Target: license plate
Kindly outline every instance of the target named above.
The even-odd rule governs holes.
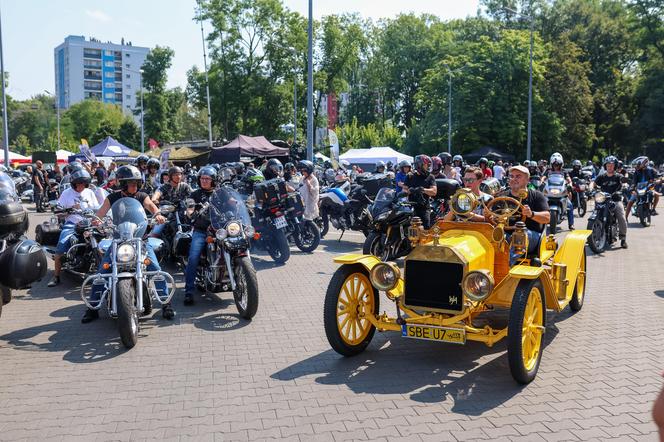
[[[465,344],[466,340],[465,330],[457,328],[450,328],[422,325],[404,324],[406,325],[402,325],[402,337],[408,338],[428,340],[459,344]]]
[[[281,216],[280,217],[276,217],[274,220],[274,224],[277,229],[282,229],[287,227],[287,222],[285,218],[286,217]]]

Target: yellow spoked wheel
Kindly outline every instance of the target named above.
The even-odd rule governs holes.
[[[512,301],[508,329],[508,356],[510,368],[512,375],[517,382],[526,384],[532,381],[536,376],[541,359],[543,347],[543,336],[545,329],[546,308],[543,289],[539,280],[522,280],[517,287]]]
[[[376,329],[366,316],[374,315],[378,312],[379,304],[378,292],[371,284],[368,273],[364,267],[359,265],[343,265],[334,274],[326,292],[324,311],[324,321],[325,331],[329,342],[333,349],[344,356],[351,356],[361,353],[369,344]]]
[[[586,274],[586,256],[584,251],[579,269],[579,272],[577,276],[575,288],[574,293],[570,301],[570,309],[574,312],[579,311],[582,307],[584,302],[585,296]]]

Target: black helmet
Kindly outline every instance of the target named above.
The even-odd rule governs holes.
[[[263,173],[264,177],[268,180],[273,179],[279,177],[283,170],[283,165],[278,159],[272,158],[267,163],[265,169]]]
[[[313,174],[314,168],[314,166],[312,162],[308,160],[300,160],[297,165],[297,169],[300,171],[306,171],[309,175]]]
[[[410,161],[406,160],[402,160],[398,165],[399,170],[403,173],[403,168],[407,167],[411,168],[412,167]]]
[[[484,157],[481,157],[479,160],[478,164],[481,165],[483,163],[487,164],[488,166],[488,159]]]
[[[284,171],[287,172],[294,172],[295,170],[295,165],[291,162],[289,162],[284,165]]]
[[[241,162],[235,162],[233,168],[234,166],[235,173],[237,176],[241,176],[245,171],[245,165]]]
[[[324,167],[327,169],[332,167],[332,165],[331,161],[327,160],[324,163]]]
[[[375,165],[375,171],[378,173],[382,173],[384,172],[386,167],[385,163],[381,160],[379,160]],[[382,171],[379,171],[379,169],[382,169]]]
[[[150,158],[147,163],[147,167],[148,169],[153,168],[159,169],[160,167],[160,162],[158,159],[154,158]]]
[[[394,165],[392,161],[388,161],[386,165],[387,170],[391,171],[392,170]]]
[[[202,176],[207,176],[211,178],[212,180],[212,186],[213,188],[216,184],[217,176],[217,171],[214,167],[207,165],[209,166],[202,167],[198,173],[197,178],[198,184],[200,188],[201,186],[200,180]]]
[[[143,177],[141,173],[138,168],[132,165],[126,165],[118,168],[116,172],[116,177],[123,191],[127,190],[129,182],[134,180],[137,184],[138,188],[142,187],[143,181]]]
[[[427,155],[417,155],[414,160],[414,166],[415,170],[422,174],[427,174],[431,171],[432,162],[431,158]]]
[[[135,161],[135,164],[140,167],[147,164],[149,160],[149,157],[146,155],[142,154],[137,157]]]
[[[173,166],[168,169],[168,171],[169,179],[172,175],[177,174],[182,174],[183,172],[181,168],[177,166]]]
[[[68,165],[68,169],[70,174],[71,174],[78,170],[85,170],[85,168],[82,164],[82,163],[75,161]]]
[[[609,163],[613,163],[616,167],[618,165],[618,161],[616,157],[612,155],[610,155],[603,159],[603,165],[605,165]]]
[[[91,175],[84,169],[79,169],[75,171],[70,175],[70,183],[73,188],[76,184],[83,183],[87,186],[91,183]]]
[[[582,164],[580,160],[573,160],[572,165],[573,168],[581,168],[582,166]]]
[[[442,162],[443,165],[449,165],[453,164],[453,158],[450,153],[444,152],[442,154],[441,152],[438,156]]]

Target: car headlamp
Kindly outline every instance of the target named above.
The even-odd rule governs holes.
[[[118,246],[116,253],[116,258],[119,263],[128,263],[135,259],[136,253],[135,247],[132,244],[125,243]]]
[[[215,235],[218,240],[224,240],[228,235],[228,233],[226,229],[217,229]]]
[[[241,225],[237,222],[231,222],[226,226],[226,230],[229,236],[233,237],[237,236],[242,232]]]
[[[594,201],[597,203],[604,203],[606,199],[606,196],[604,192],[596,192],[594,196]]]
[[[485,270],[476,270],[468,273],[464,279],[463,278],[462,287],[464,292],[469,299],[476,302],[482,301],[490,295],[494,286],[494,281],[490,273]]]
[[[454,212],[459,215],[465,215],[471,212],[476,208],[477,200],[472,192],[466,189],[460,189],[452,198],[451,203],[451,207]]]
[[[384,262],[375,265],[372,269],[370,275],[370,279],[373,286],[382,291],[388,291],[393,289],[397,285],[400,278],[400,271],[398,267],[395,263],[388,262]]]

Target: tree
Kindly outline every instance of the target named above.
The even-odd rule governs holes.
[[[95,132],[88,140],[90,145],[95,145],[107,138],[109,136],[115,139],[119,138],[118,133],[118,126],[114,125],[111,121],[106,120],[102,120],[99,124]]]
[[[101,122],[107,122],[109,126],[115,130],[115,133],[126,117],[122,112],[119,106],[94,100],[85,100],[71,106],[61,117],[61,130],[64,129],[69,132],[74,140],[87,139],[90,141],[97,132]]]
[[[143,84],[147,92],[144,96],[143,124],[146,137],[168,142],[174,141],[177,136],[172,130],[172,119],[176,109],[171,110],[169,99],[166,89],[167,71],[171,66],[174,52],[171,48],[158,46],[150,51],[142,67],[143,73]]]
[[[24,134],[19,134],[11,145],[13,151],[20,154],[24,155],[29,154],[31,149],[30,146],[30,141],[28,137]]]
[[[128,118],[119,126],[118,133],[118,141],[123,144],[136,150],[141,143],[140,138],[140,129],[133,119]]]

